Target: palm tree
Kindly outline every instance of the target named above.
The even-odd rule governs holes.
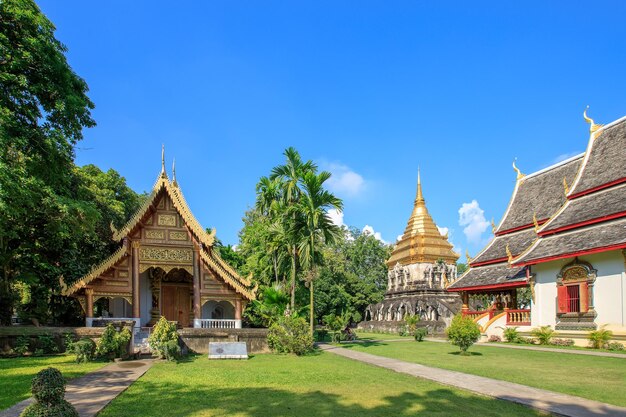
[[[285,229],[291,232],[287,233],[289,252],[291,259],[291,311],[295,311],[295,291],[297,270],[298,252],[298,244],[299,238],[297,234],[297,229],[292,228],[296,218],[296,213],[293,209],[298,202],[302,193],[300,186],[300,180],[308,173],[315,173],[318,167],[311,161],[303,162],[298,152],[292,146],[283,151],[286,158],[286,163],[273,168],[269,180],[279,180],[282,189],[281,192],[282,203],[285,208],[283,213],[291,217],[282,219]]]
[[[304,174],[301,180],[303,192],[299,203],[295,208],[296,227],[300,240],[298,246],[301,264],[309,270],[308,278],[310,294],[310,331],[313,336],[314,320],[314,282],[316,273],[317,255],[316,248],[319,242],[333,243],[342,235],[342,229],[333,223],[327,211],[331,209],[343,210],[343,201],[330,192],[324,189],[323,183],[330,178],[331,174],[325,171],[318,174],[308,172]]]
[[[284,224],[278,220],[285,209],[282,198],[283,185],[280,178],[271,179],[263,175],[256,187],[257,196],[256,203],[256,209],[265,216],[272,222],[269,226],[267,240],[267,246],[270,251],[274,277],[277,285],[279,280],[279,273],[278,268],[282,261],[281,249],[288,249]]]

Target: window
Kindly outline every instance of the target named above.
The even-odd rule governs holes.
[[[566,286],[567,290],[566,292],[567,298],[567,312],[580,312],[580,285],[570,285]]]

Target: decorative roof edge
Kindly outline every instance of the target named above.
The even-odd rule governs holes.
[[[122,259],[123,257],[128,255],[128,242],[125,240],[120,248],[110,256],[103,261],[92,268],[91,271],[75,282],[72,286],[63,288],[60,295],[68,296],[75,292],[79,289],[84,287],[96,278],[100,276]],[[61,282],[62,287],[65,286]]]
[[[251,291],[243,285],[246,281],[237,275],[233,275],[226,270],[223,266],[224,261],[211,251],[210,253],[203,249],[199,251],[202,260],[208,264],[211,268],[217,272],[223,280],[238,292],[250,300],[256,300],[256,291],[258,287],[258,283]],[[250,285],[249,280],[247,285]]]

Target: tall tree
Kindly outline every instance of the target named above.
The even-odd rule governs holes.
[[[73,171],[74,146],[82,137],[82,128],[96,125],[91,116],[93,104],[87,96],[88,86],[71,68],[65,58],[66,47],[54,37],[55,27],[42,13],[32,0],[2,0],[0,4],[0,324],[9,323],[15,300],[14,284],[18,280],[39,280],[40,285],[52,286],[60,273],[59,260],[67,250],[68,238],[78,231],[92,228],[95,212],[89,206],[72,199],[71,195],[77,181]]]
[[[324,184],[331,176],[330,172],[324,171],[319,174],[311,172],[305,172],[301,180],[303,193],[298,205],[294,206],[296,220],[295,225],[299,230],[294,233],[302,238],[299,243],[299,252],[302,265],[309,270],[308,279],[310,295],[310,331],[312,336],[314,327],[314,284],[316,277],[316,267],[319,263],[320,256],[316,256],[318,247],[322,243],[334,243],[343,233],[342,229],[333,223],[328,213],[329,209],[343,210],[343,202],[330,192],[324,189]]]
[[[296,213],[292,208],[298,204],[302,191],[300,187],[300,182],[306,173],[316,173],[317,167],[311,160],[303,162],[301,156],[292,146],[283,151],[286,158],[286,164],[273,167],[270,180],[279,180],[281,185],[281,194],[282,202],[285,208],[282,212],[288,215],[282,219],[282,223],[290,232],[286,234],[288,242],[289,251],[291,259],[291,285],[290,289],[291,299],[291,311],[295,311],[295,301],[296,283],[298,260],[298,245],[301,237],[297,234],[299,229],[293,227],[296,217]]]

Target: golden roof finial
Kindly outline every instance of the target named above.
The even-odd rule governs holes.
[[[513,259],[513,256],[511,252],[508,243],[505,248],[508,259],[508,263],[511,264]]]
[[[161,175],[162,177],[166,177],[165,163],[164,148],[164,144],[162,144],[162,166]]]
[[[587,106],[583,113],[584,120],[589,124],[590,124],[590,130],[589,128],[590,133],[593,133],[602,127],[602,125],[598,124],[595,123],[594,120],[587,116],[587,110],[589,109],[589,105],[587,105]]]
[[[569,189],[566,179],[565,175],[563,178],[564,193],[565,193],[566,196],[569,192]]]
[[[175,158],[173,158],[172,169],[172,184],[175,186],[177,186],[176,176],[175,167]]]
[[[472,260],[472,259],[469,254],[468,250],[466,250],[466,253],[465,253],[467,265],[469,266]]]
[[[494,233],[494,235],[497,229],[497,227],[494,221],[494,218],[492,218],[491,221],[492,233]]]
[[[533,215],[533,220],[535,231],[538,231],[539,227],[539,224],[536,216],[536,212],[534,212]]]
[[[516,172],[517,174],[517,180],[519,180],[525,177],[525,173],[524,175],[516,165],[516,162],[517,158],[515,158],[512,164],[513,168]]]
[[[416,201],[424,201],[421,185],[420,170],[419,165],[418,167],[418,171],[417,186]]]

